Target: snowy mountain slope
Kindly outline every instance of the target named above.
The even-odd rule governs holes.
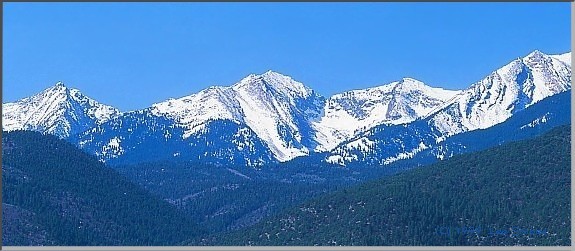
[[[226,164],[256,167],[273,161],[272,155],[262,141],[248,128],[234,121],[222,119],[207,120],[202,127],[191,135],[186,135],[188,128],[177,123],[172,119],[164,116],[154,114],[151,108],[127,113],[82,133],[73,136],[69,139],[85,151],[95,154],[100,160],[110,164],[123,164],[167,160],[186,160],[217,164]]]
[[[30,130],[57,135],[61,138],[65,138],[94,126],[105,122],[110,119],[120,115],[119,111],[113,107],[101,104],[94,100],[82,94],[79,90],[66,87],[62,82],[58,82],[57,84],[33,96],[22,99],[12,103],[6,103],[2,105],[2,128],[7,131],[20,130]]]
[[[173,99],[153,105],[151,110],[153,114],[171,118],[185,130],[183,138],[189,137],[205,126],[205,121],[212,119],[227,119],[249,127],[265,143],[275,159],[281,162],[290,160],[296,157],[308,155],[315,151],[323,151],[330,149],[359,132],[382,123],[396,124],[409,122],[424,115],[459,92],[429,87],[419,81],[407,78],[387,85],[363,90],[357,90],[335,95],[327,101],[308,87],[290,77],[271,71],[260,75],[252,74],[229,87],[212,87],[195,94],[178,99]]]
[[[545,98],[570,89],[571,85],[571,69],[564,63],[552,57],[535,50],[525,57],[518,59],[495,71],[457,96],[453,100],[439,108],[428,117],[434,127],[443,133],[446,137],[463,132],[468,131],[487,128],[504,121],[517,112]]]
[[[568,65],[571,66],[572,59],[571,58],[571,52],[566,53],[557,55],[551,55],[551,56]]]
[[[427,164],[459,154],[477,151],[502,144],[507,142],[525,139],[542,134],[554,127],[570,123],[570,92],[563,92],[545,99],[515,114],[507,120],[491,127],[458,134],[447,138],[438,143],[437,138],[442,136],[441,132],[427,124],[426,120],[418,120],[406,125],[379,126],[370,130],[368,134],[358,137],[346,144],[346,147],[338,147],[326,158],[327,162],[347,166],[360,166],[397,164],[409,167]]]
[[[275,158],[281,161],[286,161],[299,156],[308,155],[317,144],[313,138],[313,133],[308,122],[318,117],[321,113],[324,99],[309,88],[291,78],[272,71],[269,71],[261,75],[250,75],[231,87],[237,93],[236,97],[242,109],[245,123],[268,145]]]
[[[117,163],[128,160],[137,161],[176,157],[186,159],[238,164],[254,166],[277,161],[286,161],[295,157],[309,154],[308,146],[315,146],[307,121],[318,115],[323,103],[323,98],[304,85],[288,77],[269,71],[260,75],[252,74],[230,87],[212,87],[191,95],[155,104],[146,109],[126,114],[116,119],[83,133],[76,139],[78,144],[88,152],[93,152],[103,160]],[[154,149],[162,145],[160,153],[145,153],[144,145]]]
[[[314,121],[313,125],[318,132],[317,138],[321,144],[322,150],[330,150],[345,140],[349,139],[358,133],[381,124],[386,124],[390,125],[408,123],[426,115],[434,109],[452,98],[460,92],[430,87],[417,80],[409,78],[405,78],[399,81],[377,87],[360,90],[355,90],[335,95],[328,99],[324,108],[324,115],[318,121]]]
[[[527,108],[546,98],[571,89],[571,68],[562,62],[538,51],[534,51],[525,57],[518,59],[495,71],[488,76],[457,95],[422,118],[411,123],[397,126],[381,125],[373,128],[341,144],[331,151],[326,161],[342,165],[357,161],[381,165],[389,164],[399,160],[412,158],[418,154],[438,144],[451,136],[474,130],[488,128],[505,121],[514,114]],[[442,158],[442,154],[437,154],[436,158]]]
[[[230,88],[224,87],[214,86],[194,94],[177,99],[172,99],[159,103],[153,104],[150,111],[153,115],[166,117],[174,120],[176,124],[186,129],[183,136],[185,139],[205,127],[205,122],[209,120],[222,119],[226,119],[238,122],[243,121],[241,108],[234,97],[235,93]]]
[[[397,124],[412,121],[453,96],[456,92],[429,87],[418,81],[408,78],[383,86],[337,94],[328,100],[293,78],[271,71],[259,75],[253,74],[228,87],[214,86],[191,95],[154,104],[148,108],[123,114],[110,107],[102,105],[84,96],[78,90],[65,88],[61,83],[39,94],[13,104],[4,104],[4,131],[17,129],[36,130],[71,138],[69,140],[89,152],[108,162],[120,162],[124,159],[139,160],[128,156],[143,156],[141,146],[146,145],[154,149],[152,142],[170,150],[159,154],[150,154],[142,159],[155,159],[176,154],[194,159],[199,157],[173,151],[177,146],[185,149],[191,145],[198,145],[197,140],[202,135],[210,137],[205,133],[217,131],[220,138],[224,133],[214,126],[223,126],[231,128],[227,140],[234,135],[247,135],[241,143],[241,137],[233,139],[234,146],[223,147],[232,152],[222,158],[230,160],[229,156],[248,156],[254,159],[234,160],[233,164],[245,161],[254,164],[269,161],[287,161],[299,156],[303,156],[329,149],[360,132],[381,123]],[[209,156],[216,156],[215,149],[207,147],[191,151],[204,156],[198,159],[205,159]],[[243,150],[243,146],[262,141],[263,147],[257,146],[253,152],[248,153]],[[231,142],[214,142],[212,147],[223,146]],[[262,156],[264,152],[270,153],[268,157]],[[25,115],[36,114],[30,119]]]
[[[478,151],[513,141],[522,140],[538,136],[558,126],[567,125],[571,123],[570,109],[571,101],[571,92],[563,92],[547,98],[527,108],[516,113],[506,121],[485,129],[480,129],[452,136],[437,144],[429,144],[430,146],[409,160],[398,162],[395,163],[406,166],[414,166],[427,164],[456,155]]]
[[[570,124],[571,120],[570,112],[571,102],[571,93],[568,91],[554,95],[532,105],[525,109],[518,112],[505,121],[486,129],[481,129],[453,136],[438,144],[429,149],[429,155],[436,158],[469,152],[481,150],[511,141],[521,140],[542,134],[555,127]]]
[[[185,129],[184,139],[205,128],[206,121],[220,119],[229,120],[246,126],[253,130],[258,137],[262,139],[273,154],[274,158],[280,161],[286,161],[295,157],[309,154],[309,147],[316,144],[312,139],[306,122],[319,114],[319,110],[323,104],[323,98],[307,87],[291,78],[272,71],[259,75],[251,74],[237,83],[229,87],[211,87],[200,92],[178,99],[173,99],[153,105],[151,111],[154,115],[165,116],[174,120],[176,124]]]

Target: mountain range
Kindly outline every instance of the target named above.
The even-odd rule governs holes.
[[[524,57],[516,59],[463,90],[448,90],[429,86],[415,79],[407,78],[377,87],[349,91],[326,98],[293,78],[271,71],[258,75],[252,74],[230,86],[214,86],[194,94],[153,104],[149,107],[140,110],[124,112],[89,98],[76,89],[67,87],[61,82],[33,96],[3,105],[2,126],[4,131],[29,130],[55,135],[72,143],[103,161],[112,164],[133,163],[160,160],[188,160],[218,164],[227,164],[258,167],[270,163],[285,162],[301,156],[324,155],[323,161],[337,165],[364,164],[385,165],[400,160],[413,158],[422,153],[439,160],[454,154],[443,144],[454,136],[478,130],[487,129],[504,122],[545,99],[571,90],[571,53],[549,55],[535,51]],[[532,128],[552,120],[552,116],[544,117],[530,117]],[[564,99],[559,105],[568,107],[570,99]]]
[[[328,161],[343,165],[347,163],[359,160],[368,160],[374,164],[387,164],[399,160],[409,158],[427,149],[432,148],[448,138],[455,135],[480,129],[486,129],[501,123],[507,120],[514,115],[534,105],[544,99],[571,89],[571,70],[570,65],[559,59],[568,57],[563,55],[559,57],[548,56],[538,51],[534,51],[524,58],[519,58],[492,73],[483,79],[457,94],[450,100],[416,121],[399,126],[380,125],[359,134],[330,152]],[[566,99],[559,112],[563,111],[565,115],[569,116],[570,100]],[[443,159],[446,155],[445,149],[439,149],[436,153],[437,159]]]

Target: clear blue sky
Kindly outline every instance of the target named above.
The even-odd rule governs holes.
[[[570,52],[570,3],[4,3],[3,32],[3,102],[13,101],[36,93],[60,80],[101,102],[115,106],[124,111],[143,108],[171,97],[185,96],[212,85],[231,85],[251,73],[262,73],[271,69],[291,76],[326,96],[347,90],[363,88],[385,84],[404,77],[413,77],[430,85],[453,89],[465,88],[517,57],[524,56],[536,49],[549,54]]]

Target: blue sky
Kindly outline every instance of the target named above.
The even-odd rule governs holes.
[[[171,97],[185,96],[212,85],[231,85],[251,73],[262,73],[270,69],[291,76],[326,96],[347,90],[381,85],[406,77],[413,77],[430,85],[453,89],[465,88],[517,57],[525,56],[536,48],[548,54],[557,54],[570,51],[570,3],[3,3],[3,102],[13,101],[36,93],[60,81],[101,102],[115,106],[124,111],[143,108]]]

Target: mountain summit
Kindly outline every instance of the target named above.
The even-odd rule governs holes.
[[[524,57],[517,59],[490,74],[458,95],[452,100],[441,107],[429,117],[434,126],[447,136],[453,135],[461,132],[487,128],[504,121],[515,113],[528,107],[545,98],[571,89],[571,69],[569,65],[551,56],[546,55],[539,51],[535,51]]]
[[[110,106],[101,104],[90,98],[82,94],[79,90],[66,87],[63,82],[58,82],[53,86],[33,96],[25,98],[12,103],[7,103],[3,104],[3,115],[2,124],[3,130],[9,131],[18,130],[29,130],[42,132],[56,135],[62,138],[84,131],[96,125],[104,122],[120,114],[118,110]]]
[[[222,119],[245,125],[255,132],[266,144],[276,159],[283,161],[308,154],[309,150],[306,146],[315,144],[304,141],[312,136],[299,129],[310,125],[305,124],[311,117],[319,115],[324,99],[309,88],[287,76],[271,71],[259,75],[251,74],[229,87],[211,87],[194,94],[178,99],[173,99],[153,105],[152,111],[155,115],[164,116],[174,119],[179,125],[186,129],[183,138],[187,138],[205,128],[210,120]]]
[[[324,116],[314,123],[314,127],[318,129],[318,138],[322,139],[324,150],[330,150],[343,141],[349,139],[359,132],[364,131],[381,124],[397,124],[408,123],[426,115],[433,109],[444,103],[460,92],[431,87],[420,81],[410,78],[403,79],[381,86],[359,90],[354,90],[334,95],[326,102],[324,109]]]

